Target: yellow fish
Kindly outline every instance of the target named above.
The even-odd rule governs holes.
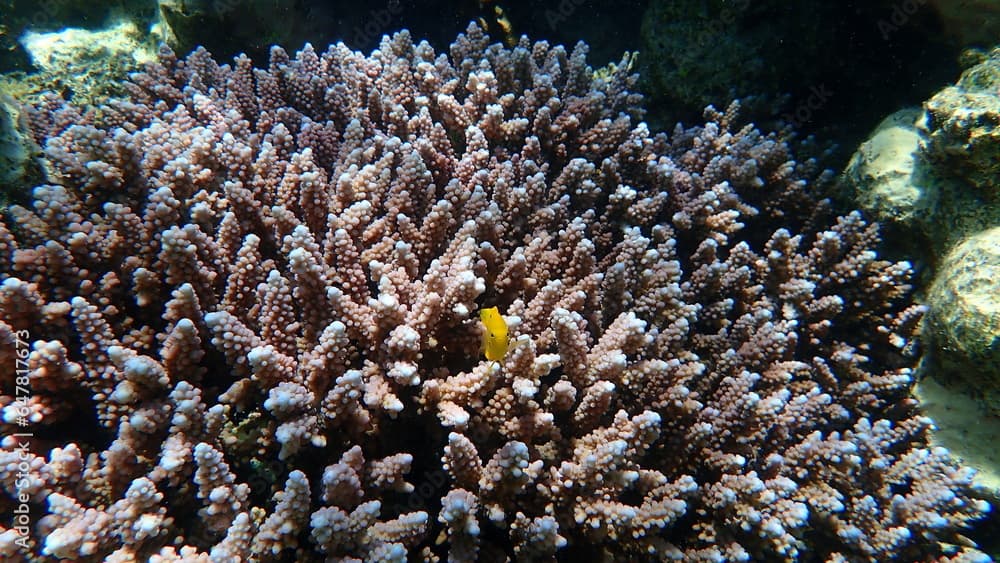
[[[482,346],[485,357],[489,360],[498,361],[503,359],[508,350],[508,328],[506,322],[496,306],[489,308],[480,310],[480,318],[483,325],[483,339]]]

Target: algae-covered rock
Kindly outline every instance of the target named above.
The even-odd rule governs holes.
[[[955,85],[944,88],[924,104],[925,118],[922,126],[924,139],[918,164],[927,175],[932,175],[936,194],[935,210],[925,220],[929,231],[938,248],[943,250],[981,231],[1000,225],[1000,48],[985,53],[967,54],[967,59],[974,63],[964,71]]]
[[[139,69],[142,63],[156,59],[151,36],[130,20],[121,20],[106,29],[96,30],[69,28],[51,32],[26,32],[19,38],[36,71],[29,73],[19,71],[0,75],[0,207],[25,196],[29,189],[43,180],[42,172],[33,155],[37,150],[27,133],[19,104],[35,101],[48,92],[72,99],[80,104],[99,103],[106,98],[123,93],[123,81],[128,73]]]
[[[946,168],[977,191],[978,197],[996,200],[1000,195],[1000,185],[996,181],[1000,176],[1000,49],[994,49],[988,57],[965,71],[957,83],[938,92],[925,105],[927,113],[928,144],[925,151],[929,160]]]
[[[1000,224],[1000,48],[988,54],[980,54],[955,85],[944,88],[924,103],[923,111],[909,109],[900,111],[884,120],[856,152],[841,177],[843,185],[855,204],[890,227],[906,231],[899,239],[911,244],[915,260],[933,265],[958,242]]]
[[[925,322],[925,336],[931,345],[935,377],[947,381],[957,382],[973,391],[993,413],[1000,414],[1000,227],[995,227],[971,237],[955,247],[942,262],[927,297],[929,309]]]
[[[917,124],[923,117],[923,112],[918,108],[907,108],[891,115],[881,122],[866,142],[862,143],[851,159],[844,173],[846,183],[853,191],[853,198],[856,204],[882,223],[888,223],[907,228],[917,227],[921,217],[928,213],[932,191],[924,185],[928,179],[920,176],[917,165],[922,136]]]
[[[151,37],[131,21],[122,21],[106,29],[96,31],[69,27],[60,31],[43,33],[29,32],[22,36],[21,42],[38,71],[31,79],[43,83],[44,88],[71,96],[79,103],[96,102],[105,97],[117,94],[123,77],[129,72],[136,70],[144,63],[154,61],[156,54]]]
[[[155,3],[150,0],[104,0],[99,2],[92,0],[0,0],[0,72],[21,71],[30,71],[30,60],[19,41],[27,31],[48,32],[69,28],[94,28],[107,27],[110,23],[126,20],[134,22],[141,27],[148,27],[155,15]]]
[[[39,171],[37,165],[32,158],[33,144],[21,117],[21,109],[11,96],[0,93],[0,208],[5,207],[10,200],[19,200],[19,192],[27,192],[27,186],[37,177]]]

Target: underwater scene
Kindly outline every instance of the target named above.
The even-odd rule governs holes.
[[[306,0],[0,0],[0,562],[174,562],[988,562],[1000,557],[1000,3],[996,0],[374,0],[368,3]]]

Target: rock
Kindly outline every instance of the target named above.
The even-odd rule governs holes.
[[[15,101],[9,95],[0,95],[0,208],[5,207],[8,200],[12,198],[16,199],[16,195],[12,191],[24,188],[27,184],[26,177],[32,164],[31,157],[31,143],[21,121],[19,108]]]
[[[131,71],[137,70],[143,63],[156,61],[156,53],[152,43],[152,38],[131,21],[123,21],[106,29],[95,31],[77,28],[67,28],[59,31],[46,33],[28,32],[21,37],[20,41],[38,71],[36,80],[48,84],[51,90],[70,95],[78,102],[91,102],[116,93],[121,86],[121,78]]]
[[[935,377],[942,381],[953,382],[971,389],[994,415],[1000,414],[1000,227],[996,227],[971,237],[955,247],[942,262],[927,297],[929,309],[925,322],[925,336],[931,347],[931,368]]]
[[[921,178],[917,170],[917,162],[922,136],[917,124],[923,117],[923,111],[918,108],[907,108],[894,113],[880,123],[868,140],[862,143],[851,159],[844,173],[846,185],[853,191],[853,198],[856,204],[882,223],[892,223],[902,227],[918,227],[920,215],[928,212],[928,189],[923,185],[927,178]]]
[[[925,151],[928,160],[947,169],[957,178],[965,182],[975,189],[977,198],[1000,199],[1000,185],[996,181],[1000,176],[1000,48],[994,50],[981,62],[966,70],[955,85],[943,89],[926,102],[928,141]]]
[[[957,243],[984,230],[1000,225],[1000,48],[969,58],[974,64],[965,71],[955,85],[944,88],[924,103],[923,111],[912,109],[901,110],[885,119],[855,153],[841,177],[842,185],[857,206],[884,224],[915,261],[933,265]]]

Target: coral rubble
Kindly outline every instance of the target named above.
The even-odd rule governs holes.
[[[85,110],[51,98],[31,112],[31,126],[49,165],[49,183],[35,188],[32,208],[12,207],[0,225],[0,331],[5,439],[0,455],[3,514],[13,514],[21,494],[37,518],[22,542],[13,521],[0,535],[4,557],[179,561],[357,558],[368,560],[532,560],[584,550],[617,559],[878,561],[982,556],[961,531],[990,508],[971,491],[971,472],[925,442],[930,424],[910,397],[911,336],[923,310],[907,302],[909,266],[876,258],[876,231],[855,213],[833,220],[808,194],[811,166],[793,161],[785,145],[710,108],[705,126],[653,136],[643,122],[626,64],[599,78],[586,65],[583,44],[572,51],[523,39],[512,49],[493,43],[474,25],[442,55],[401,31],[367,57],[338,44],[321,53],[308,46],[293,57],[275,47],[265,69],[242,57],[222,66],[201,49],[181,61],[168,51],[129,84],[130,98]],[[512,338],[500,361],[483,359],[477,310],[497,306]],[[23,351],[30,398],[7,369]],[[11,439],[22,422],[31,438]]]

